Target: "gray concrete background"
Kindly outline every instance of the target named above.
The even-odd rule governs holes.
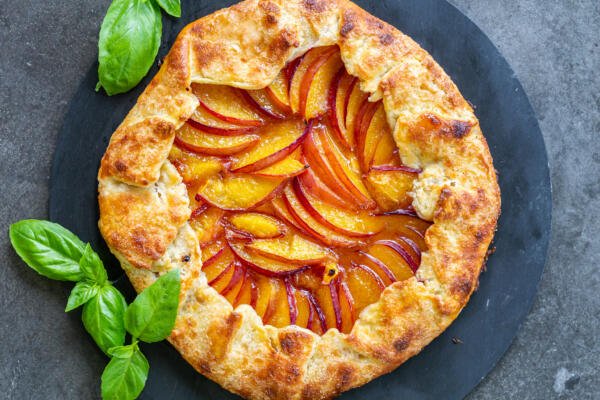
[[[533,309],[508,352],[495,369],[468,399],[600,399],[600,274],[597,256],[600,250],[600,3],[596,0],[450,0],[487,33],[513,67],[530,98],[539,119],[549,153],[554,191],[553,235],[548,262]],[[70,285],[53,282],[40,278],[22,264],[10,249],[6,235],[8,224],[22,218],[43,218],[47,216],[48,180],[55,140],[70,100],[84,74],[95,60],[97,31],[109,0],[59,1],[1,0],[0,6],[0,259],[0,399],[80,399],[99,398],[99,378],[105,361],[93,347],[76,314],[63,313]]]

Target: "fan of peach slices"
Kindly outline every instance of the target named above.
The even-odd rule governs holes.
[[[190,222],[198,236],[202,251],[203,270],[210,285],[233,305],[250,304],[266,324],[281,327],[294,324],[321,335],[331,328],[348,333],[364,307],[376,301],[387,285],[415,276],[425,249],[424,234],[430,223],[419,218],[411,206],[410,189],[419,171],[402,165],[381,101],[371,102],[356,78],[346,72],[337,46],[313,48],[288,64],[268,87],[258,90],[244,90],[226,86],[198,84],[192,87],[201,104],[191,118],[178,130],[169,159],[178,170],[186,184],[193,209]]]

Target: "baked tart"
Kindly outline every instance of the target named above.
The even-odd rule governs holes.
[[[476,287],[500,210],[500,194],[490,153],[473,110],[438,64],[410,38],[346,0],[248,0],[193,22],[180,33],[160,69],[112,137],[99,171],[100,231],[138,292],[170,269],[180,268],[182,280],[178,318],[169,340],[196,370],[233,392],[251,399],[327,399],[393,370],[438,336],[457,316]]]

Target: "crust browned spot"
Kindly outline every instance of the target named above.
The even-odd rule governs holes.
[[[240,327],[241,316],[233,311],[227,318],[210,326],[207,332],[207,337],[210,343],[211,353],[212,357],[211,362],[219,362],[227,353],[231,344],[231,340],[236,330]]]
[[[260,7],[264,10],[265,14],[265,22],[269,25],[273,25],[277,24],[281,14],[278,6],[274,3],[268,1],[260,4]]]
[[[392,44],[394,40],[393,36],[392,35],[388,33],[383,33],[385,34],[381,34],[379,37],[381,44],[386,46]]]
[[[342,37],[347,37],[350,32],[354,29],[354,24],[351,20],[351,16],[346,16],[344,22],[340,31],[340,33]]]
[[[130,126],[124,126],[115,132],[106,153],[102,160],[100,173],[101,177],[110,176],[123,182],[134,185],[145,186],[152,182],[158,180],[161,166],[167,156],[173,141],[174,131],[174,125],[158,118],[151,118]]]
[[[307,342],[312,340],[311,336],[303,332],[297,331],[287,331],[279,333],[279,341],[282,351],[288,356],[293,358],[301,356],[304,352],[304,347]]]
[[[402,336],[394,341],[393,344],[394,349],[399,353],[401,353],[405,351],[408,347],[409,346],[412,339],[412,332],[410,332],[410,334]]]
[[[327,2],[323,0],[303,0],[303,4],[306,9],[307,9],[309,13],[320,13],[326,10],[327,6],[326,4]]]

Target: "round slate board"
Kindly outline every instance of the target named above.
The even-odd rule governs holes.
[[[481,276],[479,288],[453,325],[419,354],[390,374],[343,395],[343,399],[385,399],[396,398],[419,399],[460,399],[467,395],[493,367],[508,347],[531,306],[544,267],[550,234],[551,212],[551,190],[547,158],[542,136],[529,101],[510,67],[488,38],[467,18],[444,0],[373,0],[356,2],[364,8],[409,35],[434,56],[455,82],[463,94],[475,107],[497,168],[502,192],[503,210],[495,240],[496,252],[489,260],[486,270]],[[131,93],[110,98],[93,90],[97,80],[96,66],[92,66],[74,98],[58,140],[51,176],[49,213],[51,219],[71,229],[100,252],[119,288],[125,291],[131,300],[134,295],[116,260],[109,252],[97,229],[96,173],[111,134],[122,120],[157,69],[153,68],[146,79]],[[149,378],[141,399],[230,399],[237,398],[197,373],[166,343],[143,346],[151,365]],[[181,19],[164,21],[164,44],[159,51],[159,59],[166,54],[179,31],[188,23],[235,1],[182,1],[184,14]],[[453,343],[454,338],[463,343]]]

